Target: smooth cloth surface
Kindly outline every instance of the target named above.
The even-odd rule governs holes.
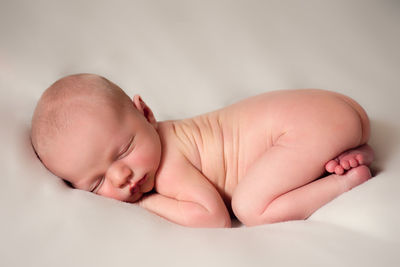
[[[400,36],[400,4],[396,1],[217,1],[123,1],[76,1],[35,1],[1,0],[0,5],[0,116],[1,120],[0,189],[0,266],[309,266],[399,266],[400,184],[399,112]],[[231,229],[189,229],[172,224],[133,205],[102,198],[86,192],[70,189],[46,170],[35,157],[29,142],[29,130],[32,111],[43,90],[61,76],[80,72],[89,72],[104,75],[122,87],[131,97],[138,92],[152,108],[159,120],[184,118],[215,109],[262,92],[292,88],[322,88],[343,93],[357,100],[368,112],[372,125],[371,145],[376,149],[376,161],[373,166],[376,177],[336,199],[319,210],[307,220],[252,227],[238,227]]]

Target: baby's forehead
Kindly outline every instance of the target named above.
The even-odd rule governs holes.
[[[73,75],[65,77],[57,81],[46,90],[41,97],[35,109],[32,119],[32,141],[36,149],[42,154],[40,150],[46,150],[47,144],[51,144],[52,137],[56,137],[60,133],[74,125],[108,115],[109,119],[113,119],[112,114],[120,115],[125,111],[122,106],[126,107],[129,106],[130,99],[121,88],[102,77],[95,75],[84,74],[82,75]]]
[[[66,121],[72,128],[74,131],[85,128],[94,128],[98,130],[104,127],[109,127],[111,123],[113,125],[117,125],[120,123],[121,119],[126,111],[115,105],[106,104],[92,105],[82,105],[75,108],[71,108],[67,110],[68,113]]]

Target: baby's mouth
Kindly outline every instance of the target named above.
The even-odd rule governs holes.
[[[130,191],[131,195],[133,195],[139,191],[139,188],[137,184],[134,185],[130,187]]]
[[[147,175],[144,176],[144,177],[140,179],[140,180],[130,187],[130,190],[129,188],[131,195],[132,195],[138,192],[139,191],[139,187],[144,184],[147,180]]]
[[[142,185],[147,181],[147,175],[144,176],[144,177],[137,182],[137,185],[141,186]]]

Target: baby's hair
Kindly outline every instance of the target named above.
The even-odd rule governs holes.
[[[79,118],[79,114],[83,112],[95,112],[95,108],[109,106],[118,112],[125,107],[132,107],[132,102],[128,95],[119,87],[105,78],[94,74],[74,74],[60,79],[50,86],[42,95],[36,107],[32,118],[31,129],[31,139],[32,145],[39,159],[43,161],[43,157],[51,144],[54,138],[57,137],[67,129],[75,120]]]

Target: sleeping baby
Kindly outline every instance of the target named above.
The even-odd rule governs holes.
[[[231,216],[248,226],[308,218],[313,212],[336,197],[372,178],[368,165],[373,161],[373,150],[367,144],[370,133],[369,119],[362,107],[349,97],[334,92],[313,89],[273,91],[249,98],[219,110],[183,120],[157,121],[148,105],[137,94],[131,99],[115,84],[103,77],[92,74],[76,74],[59,79],[43,93],[34,112],[32,120],[31,140],[36,153],[46,168],[75,188],[118,200],[137,204],[154,213],[178,224],[195,227],[231,227]]]

